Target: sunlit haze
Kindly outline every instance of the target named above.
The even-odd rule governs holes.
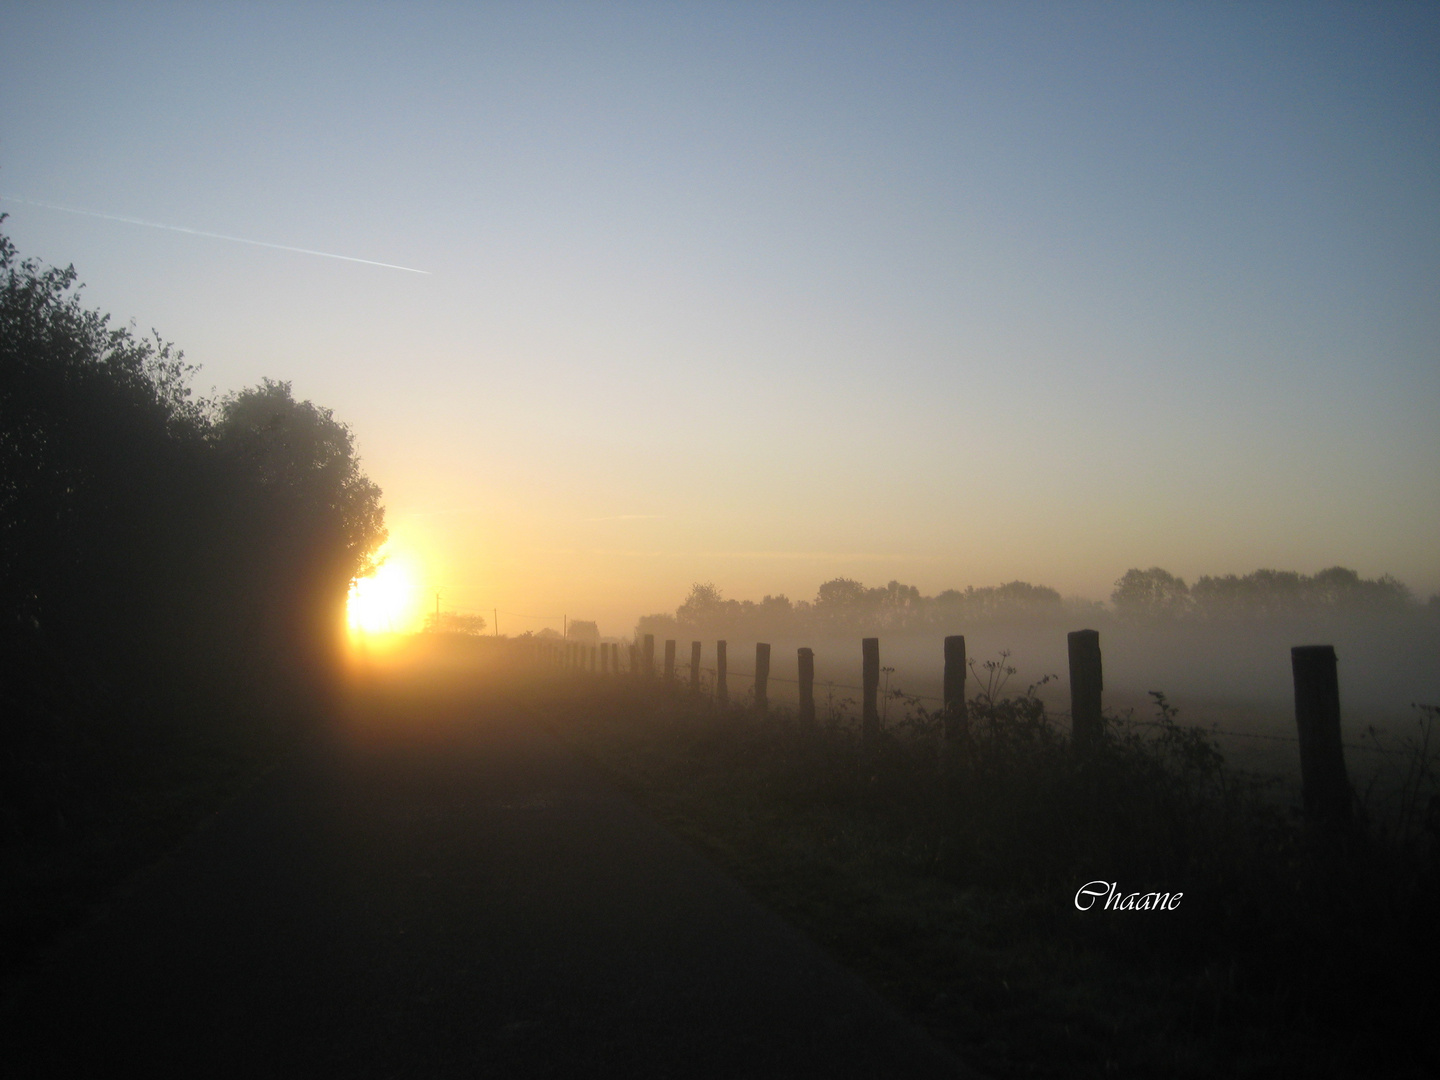
[[[1274,567],[1309,574],[1335,564],[1397,577],[1424,599],[1440,580],[1440,9],[1432,4],[523,4],[483,5],[6,5],[0,15],[0,209],[21,254],[78,269],[87,303],[176,342],[220,395],[276,377],[352,426],[366,472],[384,489],[391,558],[351,599],[351,624],[376,631],[417,626],[431,605],[482,615],[507,635],[583,618],[616,636],[710,580],[728,597],[810,599],[825,579],[900,580],[929,593],[1020,579],[1101,600],[1129,567],[1161,566],[1188,579]]]
[[[414,557],[387,544],[380,552],[380,564],[373,574],[359,579],[352,585],[347,606],[348,623],[352,631],[367,633],[402,633],[418,630],[422,623],[423,597],[421,591],[423,574]]]

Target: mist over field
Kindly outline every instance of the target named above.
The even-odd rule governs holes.
[[[1202,578],[1192,589],[1165,570],[1131,570],[1117,582],[1109,604],[1064,600],[1055,590],[1023,583],[922,596],[918,589],[895,582],[874,589],[845,578],[822,584],[815,600],[796,604],[784,597],[728,602],[710,583],[696,585],[674,614],[642,617],[633,638],[654,634],[658,656],[664,639],[677,639],[678,670],[686,672],[691,641],[702,641],[702,669],[713,677],[716,638],[727,639],[731,686],[745,687],[755,668],[754,642],[771,644],[771,701],[794,705],[797,648],[813,648],[818,702],[854,713],[860,697],[861,637],[879,637],[884,689],[920,699],[910,705],[933,710],[941,705],[944,636],[963,633],[971,668],[967,695],[987,689],[990,661],[1015,670],[995,686],[1011,696],[1031,688],[1059,718],[1070,713],[1067,632],[1098,629],[1104,666],[1104,702],[1111,713],[1148,721],[1155,716],[1157,691],[1179,710],[1181,722],[1213,730],[1227,757],[1238,766],[1293,778],[1298,768],[1290,649],[1296,645],[1333,644],[1339,659],[1343,737],[1358,755],[1353,767],[1364,777],[1384,763],[1375,746],[1393,748],[1416,727],[1414,704],[1440,702],[1440,604],[1422,603],[1393,577],[1368,580],[1339,566],[1312,576],[1266,570],[1228,579]],[[898,698],[885,704],[887,718],[902,719],[908,704]],[[1373,726],[1380,743],[1365,734]]]
[[[188,1075],[752,1076],[925,1074],[1018,1076],[1437,1075],[1440,1051],[1430,1004],[1407,990],[1440,971],[1440,565],[1440,5],[1389,3],[653,4],[96,5],[0,4],[0,267],[0,1046],[25,1075],[88,1075],[183,1060]]]
[[[1288,708],[1292,701],[1290,647],[1305,644],[1334,644],[1341,661],[1342,701],[1368,716],[1406,711],[1412,701],[1440,701],[1440,675],[1435,658],[1440,647],[1440,628],[1433,617],[1418,613],[1411,619],[1363,618],[1297,621],[1289,625],[1232,626],[1172,625],[1158,628],[1130,625],[1111,616],[1050,624],[1018,623],[984,625],[964,633],[969,657],[978,662],[996,659],[1002,650],[1010,652],[1009,663],[1018,669],[1009,686],[1018,690],[1051,674],[1057,680],[1040,690],[1041,696],[1059,703],[1066,694],[1066,632],[1083,628],[1099,629],[1104,657],[1106,699],[1119,708],[1146,701],[1148,690],[1160,690],[1182,705]],[[880,634],[883,663],[896,669],[890,685],[938,700],[942,657],[942,635]],[[772,670],[793,679],[795,648],[803,646],[816,650],[816,679],[857,684],[860,658],[860,636],[848,637],[789,637],[772,639]],[[731,665],[753,669],[753,642],[730,640]],[[713,640],[703,639],[705,666],[713,667]],[[682,656],[688,656],[688,640],[681,640]],[[1206,718],[1186,713],[1192,723]]]

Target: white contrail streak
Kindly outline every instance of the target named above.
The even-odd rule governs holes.
[[[125,216],[82,209],[0,194],[0,200],[113,221],[167,230],[202,237],[229,241],[296,253],[318,256],[413,273],[429,275],[428,271],[383,262],[245,238]]]

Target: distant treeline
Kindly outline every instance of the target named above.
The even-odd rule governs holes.
[[[74,267],[61,270],[18,258],[13,241],[0,233],[0,666],[6,715],[0,769],[7,832],[23,831],[26,814],[52,799],[66,769],[54,763],[120,728],[161,720],[197,725],[213,710],[244,710],[252,688],[308,681],[333,658],[342,628],[347,589],[385,535],[379,489],[360,470],[351,432],[326,409],[293,398],[289,383],[272,382],[217,400],[198,400],[189,389],[194,370],[170,344],[110,325],[109,317],[81,305]]]
[[[1117,582],[1110,599],[1118,616],[1135,619],[1200,619],[1220,621],[1270,619],[1312,615],[1351,616],[1413,612],[1419,607],[1410,589],[1390,575],[1365,580],[1355,571],[1337,565],[1309,576],[1291,571],[1260,569],[1246,575],[1202,576],[1194,586],[1156,566],[1147,570],[1131,569]],[[1433,596],[1427,606],[1432,611],[1440,612],[1440,596]]]
[[[636,635],[653,634],[658,638],[690,637],[791,640],[806,637],[864,634],[914,635],[955,632],[957,628],[989,624],[1047,624],[1119,619],[1140,622],[1188,620],[1248,622],[1321,615],[1413,614],[1422,610],[1407,587],[1388,575],[1372,580],[1339,566],[1309,576],[1287,571],[1259,570],[1245,576],[1203,577],[1193,587],[1158,566],[1146,570],[1131,569],[1116,582],[1109,607],[1099,602],[1063,598],[1055,588],[1018,581],[987,587],[946,590],[934,596],[923,596],[917,587],[892,581],[883,587],[869,587],[849,578],[836,578],[820,585],[814,600],[794,602],[784,595],[764,597],[760,602],[725,599],[712,583],[696,583],[674,614],[644,615],[637,624]],[[1431,597],[1427,610],[1440,615],[1440,597]]]

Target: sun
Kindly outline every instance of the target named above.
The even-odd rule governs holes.
[[[397,633],[411,630],[420,596],[417,576],[410,561],[400,555],[382,555],[380,565],[372,575],[357,580],[351,587],[347,607],[348,624],[352,632],[375,633]]]

